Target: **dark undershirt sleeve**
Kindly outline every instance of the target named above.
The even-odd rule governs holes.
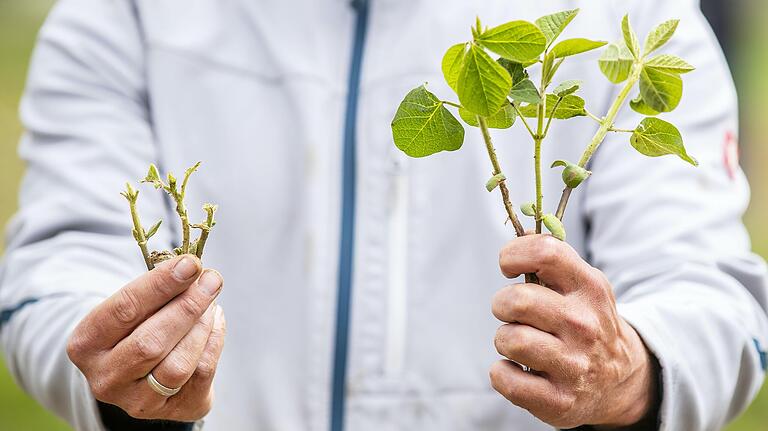
[[[142,420],[131,417],[125,411],[114,405],[98,402],[98,407],[102,422],[105,428],[109,431],[192,431],[194,427],[194,423],[154,420]]]

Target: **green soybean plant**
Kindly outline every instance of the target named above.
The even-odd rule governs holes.
[[[562,221],[571,192],[592,174],[587,168],[589,161],[609,133],[627,133],[631,146],[642,154],[652,157],[673,154],[696,167],[697,161],[686,153],[681,134],[675,126],[656,117],[676,109],[682,97],[683,86],[681,75],[695,70],[686,61],[671,54],[654,54],[672,38],[678,26],[679,20],[664,21],[649,33],[642,48],[627,15],[620,24],[624,40],[612,44],[581,38],[559,40],[561,34],[580,12],[577,8],[545,16],[533,22],[516,20],[492,28],[482,27],[479,17],[471,30],[472,40],[449,47],[442,60],[442,72],[447,83],[458,97],[458,102],[443,100],[422,85],[410,91],[399,106],[391,125],[395,146],[411,157],[424,157],[443,151],[456,151],[464,144],[465,128],[449,108],[457,110],[458,116],[466,125],[480,129],[492,167],[492,174],[485,187],[490,192],[499,189],[504,209],[518,236],[526,235],[511,201],[505,177],[492,140],[490,129],[507,129],[518,123],[528,131],[534,147],[535,201],[521,205],[522,214],[535,218],[536,233],[542,233],[542,224],[555,237],[565,241],[566,233]],[[579,117],[598,123],[599,127],[578,161],[555,160],[551,168],[562,167],[563,192],[556,210],[548,213],[543,210],[541,150],[554,120],[566,120]],[[610,83],[623,85],[604,117],[595,115],[587,109],[585,100],[578,95],[582,82],[574,80],[562,80],[553,85],[558,71],[564,62],[578,55],[600,48],[605,49],[597,64]],[[633,110],[646,116],[634,129],[616,128],[615,122],[620,110],[628,103]],[[538,79],[535,83],[529,69],[538,68]]]
[[[163,191],[169,195],[175,204],[175,209],[181,221],[182,233],[181,245],[172,250],[148,251],[148,240],[156,234],[162,224],[162,220],[157,221],[148,229],[143,228],[137,208],[139,191],[129,183],[126,184],[126,190],[121,193],[128,201],[133,225],[132,234],[140,249],[148,270],[152,270],[157,264],[179,255],[188,254],[193,254],[201,258],[210,232],[216,223],[214,216],[217,209],[216,205],[207,203],[202,206],[205,217],[200,223],[191,224],[185,202],[186,191],[190,177],[199,167],[201,163],[199,162],[186,170],[181,185],[172,173],[167,173],[166,180],[162,179],[157,168],[154,164],[150,165],[147,175],[141,182],[153,185],[155,189]],[[191,229],[198,229],[200,233],[197,239],[191,240]]]

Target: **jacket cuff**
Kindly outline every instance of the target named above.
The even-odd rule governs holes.
[[[654,422],[648,423],[642,428],[631,428],[629,429],[666,431],[680,429],[681,423],[677,423],[674,413],[677,388],[676,383],[680,362],[674,349],[675,342],[664,328],[657,326],[657,322],[664,322],[653,308],[633,303],[617,304],[619,314],[634,328],[643,341],[656,362],[657,376],[657,390],[656,417]]]
[[[98,408],[102,423],[107,431],[191,431],[195,430],[195,423],[180,422],[156,420],[142,420],[134,418],[129,415],[117,406],[101,402],[97,402]]]

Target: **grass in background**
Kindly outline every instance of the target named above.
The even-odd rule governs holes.
[[[16,147],[21,131],[17,116],[19,98],[22,91],[28,60],[34,41],[34,36],[53,0],[0,0],[0,225],[4,225],[15,209],[17,189],[22,167],[16,155]],[[764,220],[768,210],[768,174],[758,166],[758,161],[768,160],[768,149],[764,147],[763,137],[768,129],[763,117],[768,114],[768,103],[759,96],[754,96],[743,101],[746,129],[742,140],[747,146],[743,163],[751,178],[753,186],[753,202],[746,220],[752,234],[754,250],[768,258],[768,228]],[[16,386],[4,366],[0,362],[0,429],[4,431],[57,431],[69,429],[66,425],[42,408]],[[760,24],[768,17],[768,7],[754,1],[755,8],[762,8],[747,15],[755,21],[746,27],[752,36],[744,39],[755,41],[755,46],[741,45],[743,50],[736,68],[742,96],[768,94],[768,83],[764,79],[768,70],[768,54],[758,42],[768,40],[768,27]],[[762,393],[746,413],[726,430],[730,431],[756,431],[768,429],[768,386],[764,386]]]
[[[16,154],[16,147],[21,131],[17,113],[29,56],[34,42],[35,34],[42,21],[44,15],[52,3],[52,0],[0,0],[0,225],[4,225],[17,206],[17,188],[23,168]],[[9,373],[0,360],[0,431],[58,431],[71,429],[61,421],[41,407],[15,385]]]

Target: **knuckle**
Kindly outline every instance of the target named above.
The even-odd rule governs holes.
[[[71,334],[67,341],[66,350],[68,356],[73,363],[78,366],[82,364],[85,355],[89,348],[89,341],[83,334],[76,330],[76,331]]]
[[[169,381],[168,385],[175,387],[181,386],[185,382],[186,382],[195,369],[195,364],[192,363],[186,355],[174,355],[167,365],[163,367],[163,373]]]
[[[135,342],[135,346],[136,354],[141,361],[152,362],[159,361],[163,356],[165,349],[160,340],[154,332],[148,331],[138,335]]]
[[[544,235],[539,237],[539,244],[537,248],[538,252],[538,257],[542,264],[549,265],[557,263],[561,259],[562,253],[562,242],[554,237],[548,235]]]
[[[112,309],[113,316],[116,321],[124,325],[129,325],[135,322],[139,318],[140,310],[139,302],[132,291],[128,289],[122,289],[119,293],[114,306]]]
[[[196,375],[204,380],[209,380],[213,378],[216,372],[217,365],[214,361],[210,360],[201,360],[197,365],[195,372]]]
[[[595,317],[590,313],[566,313],[566,319],[571,332],[575,334],[580,338],[590,344],[597,342],[600,338],[600,326]]]
[[[171,269],[163,267],[159,270],[149,272],[148,283],[151,291],[155,292],[162,297],[170,297],[174,296],[177,284],[178,284],[173,278],[171,274]]]
[[[182,314],[190,318],[196,318],[202,315],[206,307],[203,306],[194,296],[189,294],[185,294],[179,298],[178,306]]]

